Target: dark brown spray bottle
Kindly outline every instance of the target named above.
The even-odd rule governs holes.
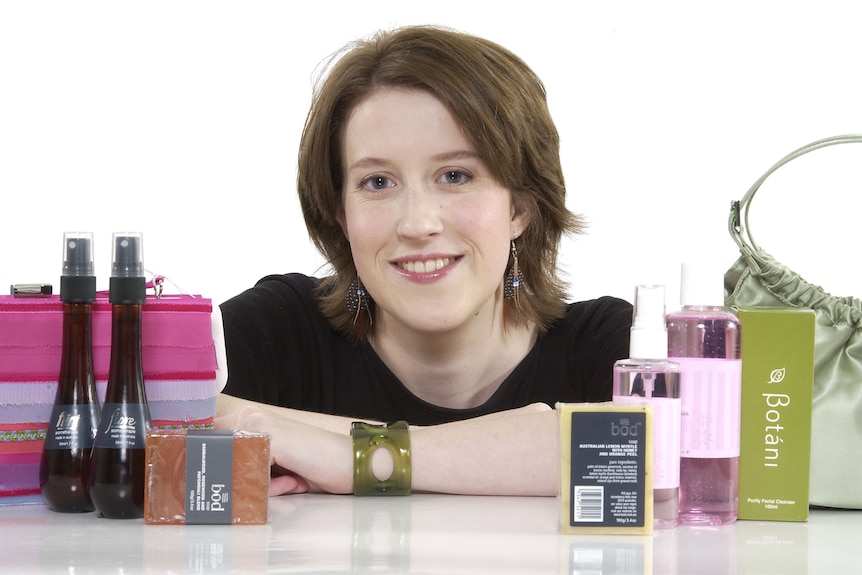
[[[99,419],[98,401],[94,381],[92,349],[92,304],[96,298],[96,282],[93,263],[93,238],[90,232],[66,232],[64,236],[64,252],[63,267],[60,283],[60,297],[63,312],[61,360],[57,391],[51,417],[48,424],[40,464],[40,482],[41,492],[52,509],[59,512],[86,512],[95,510],[89,494],[89,478],[91,454]]]
[[[109,290],[109,298],[112,309],[111,352],[107,388],[91,462],[90,491],[95,507],[104,517],[121,519],[142,517],[144,508],[145,453],[146,433],[151,424],[143,377],[142,348],[142,306],[146,298],[146,282],[144,274],[142,237],[141,233],[113,233],[113,259]]]

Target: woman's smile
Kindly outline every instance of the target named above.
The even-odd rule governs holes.
[[[434,281],[444,276],[451,271],[460,258],[449,256],[447,257],[428,257],[398,260],[392,262],[401,275],[412,281],[423,283]]]

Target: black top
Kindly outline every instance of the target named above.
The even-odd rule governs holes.
[[[356,344],[334,331],[319,309],[313,291],[320,280],[299,274],[265,276],[253,287],[220,305],[223,316],[228,366],[226,393],[251,400],[309,411],[384,421],[405,420],[412,424],[427,425],[463,419],[540,402],[553,406],[557,402],[607,401],[611,398],[613,362],[628,355],[632,307],[627,301],[609,297],[569,304],[564,317],[554,322],[547,333],[539,334],[534,347],[484,404],[471,409],[452,409],[435,406],[415,396],[395,376],[367,343]]]

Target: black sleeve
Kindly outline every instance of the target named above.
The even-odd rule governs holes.
[[[633,308],[630,303],[616,298],[604,297],[595,301],[590,314],[585,318],[586,324],[579,352],[573,355],[576,363],[573,367],[576,375],[575,380],[583,383],[584,396],[582,401],[595,402],[610,400],[612,396],[613,368],[617,361],[628,357]]]
[[[221,304],[227,361],[228,380],[224,390],[229,395],[271,404],[299,407],[303,404],[304,382],[315,381],[314,372],[318,366],[314,359],[319,357],[319,335],[328,327],[318,310],[313,295],[316,279],[296,274],[285,276],[269,276],[261,280],[253,287]]]
[[[543,346],[539,379],[554,384],[545,384],[545,391],[551,395],[544,400],[548,403],[561,402],[599,402],[611,400],[612,394],[613,367],[615,362],[628,356],[629,350],[629,336],[632,319],[632,305],[626,301],[611,297],[602,298],[570,304],[565,317],[557,321],[548,333]]]

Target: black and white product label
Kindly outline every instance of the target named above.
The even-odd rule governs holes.
[[[95,405],[89,404],[71,404],[67,405],[54,405],[47,429],[44,447],[51,450],[69,450],[88,449],[93,447],[97,428],[98,416]]]
[[[645,516],[646,413],[596,412],[576,412],[572,415],[571,438],[571,485],[566,487],[571,490],[571,526],[643,527]]]
[[[99,448],[128,449],[144,449],[146,445],[146,432],[149,426],[149,421],[147,415],[147,406],[139,403],[105,403],[102,408],[101,416],[95,441],[95,446]]]
[[[186,507],[185,524],[232,524],[232,499],[233,431],[189,430],[186,437]]]

